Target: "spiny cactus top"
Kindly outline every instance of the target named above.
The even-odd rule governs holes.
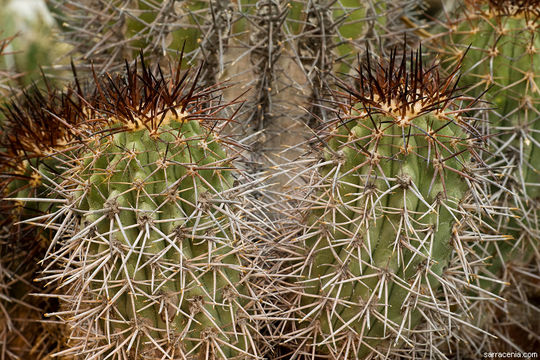
[[[8,137],[11,151],[6,155],[41,159],[42,167],[26,162],[37,176],[31,177],[48,189],[48,199],[18,193],[28,203],[50,201],[58,206],[29,221],[47,220],[44,226],[56,229],[45,261],[46,267],[42,280],[59,283],[63,310],[51,315],[60,317],[73,326],[68,348],[62,354],[80,358],[105,357],[118,359],[135,358],[239,359],[256,357],[260,352],[257,325],[251,321],[258,298],[252,288],[259,279],[252,274],[259,273],[250,260],[255,254],[254,243],[246,239],[260,237],[264,228],[246,194],[253,190],[253,181],[246,178],[234,164],[243,147],[221,131],[230,118],[221,116],[228,105],[219,104],[214,95],[217,88],[200,88],[189,72],[172,69],[172,75],[165,77],[161,70],[153,71],[142,61],[141,68],[126,66],[125,74],[94,78],[95,84],[86,90],[77,82],[74,90],[53,98],[61,103],[43,107],[55,120],[36,118],[30,109],[9,108],[13,138]],[[52,123],[59,127],[50,133],[57,138],[49,139],[44,135]]]
[[[481,214],[485,211],[481,186],[482,164],[477,152],[483,140],[455,94],[456,72],[447,78],[440,78],[436,66],[425,68],[419,54],[399,58],[394,51],[388,60],[375,63],[369,57],[358,70],[354,86],[343,86],[344,92],[327,106],[336,106],[336,118],[325,125],[319,133],[321,156],[311,167],[318,174],[307,177],[309,192],[305,200],[305,226],[293,243],[293,274],[303,294],[295,293],[291,312],[297,317],[288,340],[299,347],[293,351],[311,358],[325,355],[330,358],[355,359],[370,355],[401,354],[408,347],[422,348],[431,355],[433,337],[451,334],[452,322],[461,320],[448,306],[456,301],[457,289],[473,279],[470,275],[474,267],[467,259],[480,263],[483,255],[470,252],[468,240],[481,239]],[[428,314],[438,310],[437,321]]]

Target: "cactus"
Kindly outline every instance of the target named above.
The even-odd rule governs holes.
[[[355,87],[343,86],[345,93],[334,101],[343,110],[319,132],[321,158],[311,166],[317,175],[310,174],[305,187],[312,189],[306,196],[303,217],[304,230],[293,241],[293,263],[296,286],[304,290],[284,307],[297,318],[287,339],[299,348],[294,354],[314,359],[318,356],[345,359],[389,354],[402,355],[407,347],[421,348],[433,355],[433,338],[452,335],[452,321],[464,322],[448,305],[456,302],[457,289],[473,279],[476,266],[469,263],[474,241],[483,238],[479,230],[485,212],[493,212],[489,204],[484,204],[484,176],[478,152],[483,138],[472,125],[473,120],[464,116],[466,108],[460,108],[454,93],[456,72],[442,80],[434,67],[425,68],[418,52],[411,58],[408,70],[405,58],[400,61],[393,52],[389,59],[373,65],[370,57],[358,71]],[[424,323],[434,331],[422,341],[415,329]]]
[[[120,69],[125,59],[135,59],[141,50],[150,60],[162,61],[166,55],[179,55],[182,50],[184,60],[191,61],[203,59],[209,64],[203,70],[202,82],[208,86],[215,84],[215,79],[223,70],[224,49],[228,41],[231,24],[231,4],[230,0],[208,1],[193,0],[185,1],[157,0],[153,1],[135,1],[127,3],[123,1],[94,1],[68,2],[57,0],[55,5],[62,10],[59,16],[64,26],[64,34],[67,42],[74,45],[72,53],[78,58],[91,59],[100,73]]]
[[[464,65],[463,84],[469,94],[476,96],[487,90],[486,99],[491,102],[495,109],[487,114],[491,123],[492,141],[496,160],[502,157],[506,163],[515,168],[511,177],[506,176],[504,185],[510,188],[516,194],[521,194],[521,200],[510,199],[506,201],[514,201],[523,216],[522,227],[528,227],[534,234],[538,218],[525,208],[527,203],[536,203],[540,193],[540,189],[537,185],[540,166],[536,161],[540,147],[537,116],[540,106],[540,91],[538,80],[540,65],[538,61],[539,38],[536,33],[540,25],[537,1],[468,1],[460,10],[461,17],[445,26],[449,30],[438,37],[441,39],[435,44],[443,47],[448,55],[443,60],[450,62],[467,51]]]
[[[80,133],[83,129],[79,127],[82,121],[81,114],[77,110],[81,105],[81,99],[70,90],[64,94],[52,89],[46,93],[41,91],[35,84],[27,91],[23,91],[21,95],[2,106],[2,114],[7,120],[0,128],[2,135],[1,144],[0,163],[7,175],[3,183],[2,194],[4,198],[28,199],[55,198],[54,185],[52,181],[61,171],[58,167],[62,164],[54,155]],[[17,221],[40,216],[54,210],[57,204],[51,201],[16,200],[7,206],[13,206],[12,215]],[[45,79],[45,84],[49,85]]]
[[[540,65],[538,58],[540,43],[537,33],[540,26],[539,17],[539,3],[535,1],[467,1],[460,13],[461,18],[444,25],[449,29],[441,39],[448,56],[443,60],[448,63],[460,57],[467,51],[463,66],[465,70],[461,81],[470,94],[476,96],[488,89],[486,97],[495,108],[489,115],[495,133],[501,131],[495,138],[498,153],[508,153],[511,163],[517,166],[518,184],[527,199],[533,199],[540,196],[540,188],[532,183],[537,182],[540,166],[534,162],[540,150],[539,139],[537,135],[537,114],[540,108],[540,90],[538,83]]]
[[[16,193],[30,203],[42,202],[59,205],[46,210],[46,214],[26,221],[33,224],[55,229],[45,261],[46,267],[41,279],[57,286],[62,310],[49,314],[72,326],[68,348],[58,354],[80,357],[145,358],[167,357],[232,359],[258,357],[263,347],[255,345],[260,335],[251,317],[258,300],[252,287],[257,281],[257,270],[249,261],[255,254],[254,244],[246,240],[248,236],[258,237],[263,230],[243,193],[255,190],[232,161],[240,152],[239,146],[220,131],[230,119],[217,117],[226,106],[209,100],[219,88],[203,88],[196,86],[197,79],[176,71],[168,78],[163,77],[162,70],[151,71],[143,61],[142,68],[128,67],[124,76],[97,77],[94,90],[82,91],[83,86],[77,81],[75,89],[50,98],[63,106],[50,105],[47,110],[58,122],[46,155],[37,151],[34,143],[50,123],[31,117],[32,127],[25,128],[16,111],[7,114],[11,127],[17,130],[27,130],[34,142],[24,142],[24,132],[11,147],[28,156],[33,153],[45,163],[56,162],[55,172],[39,167],[31,167],[46,179],[53,198],[36,193],[30,199],[19,187]],[[37,218],[47,220],[40,225]]]
[[[491,224],[491,232],[511,235],[517,241],[491,242],[483,249],[484,254],[492,256],[491,266],[485,270],[491,276],[496,275],[503,281],[491,291],[500,293],[510,301],[504,306],[478,308],[484,321],[480,326],[497,330],[498,335],[505,338],[509,347],[504,350],[522,350],[521,340],[511,326],[523,327],[524,322],[519,313],[528,313],[527,320],[538,317],[538,312],[534,304],[534,294],[538,292],[536,281],[540,273],[540,256],[538,249],[540,234],[540,215],[538,211],[540,196],[539,180],[540,176],[540,137],[538,115],[540,111],[540,92],[539,83],[540,65],[538,53],[540,46],[538,31],[540,27],[540,3],[536,1],[509,1],[505,0],[481,1],[470,0],[463,3],[452,15],[453,20],[441,23],[432,45],[442,52],[442,62],[449,65],[467,51],[463,66],[462,85],[469,95],[478,96],[484,92],[490,109],[485,111],[488,126],[484,129],[490,144],[489,152],[484,156],[493,169],[501,173],[496,185],[510,191],[493,191],[492,204],[514,209],[514,218],[496,216]],[[487,337],[476,342],[492,349],[501,349],[500,344]],[[528,328],[535,327],[530,322]],[[526,280],[516,281],[517,277]],[[516,311],[520,306],[524,309]]]
[[[403,54],[391,46],[408,31],[425,36],[426,30],[414,28],[414,1],[202,0],[71,1],[55,0],[53,4],[77,60],[90,60],[93,66],[78,65],[74,84],[59,92],[50,81],[41,82],[47,89],[30,88],[2,107],[0,131],[0,211],[8,216],[0,222],[0,355],[10,358],[55,356],[82,359],[325,359],[478,357],[483,351],[522,350],[535,346],[518,341],[521,333],[535,339],[538,287],[538,153],[538,3],[533,1],[466,1],[458,19],[443,23],[445,33],[435,36],[448,76],[440,75],[438,65],[424,65],[420,51],[406,55],[405,46],[416,38],[407,35]],[[377,60],[368,55],[358,68],[353,64],[372,46],[379,47]],[[180,67],[195,61],[202,63],[197,75]],[[241,107],[236,101],[245,91],[251,91]],[[456,95],[458,72],[461,90],[468,97]],[[508,217],[509,206],[521,217]],[[171,64],[165,55],[177,58],[178,64]],[[51,323],[39,321],[45,311]]]
[[[437,36],[441,39],[434,44],[445,49],[448,63],[468,48],[465,65],[467,70],[463,76],[463,82],[469,93],[475,96],[487,90],[485,97],[494,109],[486,112],[490,125],[486,132],[490,133],[492,157],[487,160],[499,167],[501,163],[506,166],[499,182],[510,190],[511,197],[504,193],[494,200],[515,208],[519,219],[499,224],[497,230],[507,232],[517,238],[519,245],[511,249],[503,244],[494,251],[496,268],[504,267],[507,257],[513,257],[518,261],[525,261],[536,252],[538,245],[540,218],[537,211],[540,194],[538,183],[540,164],[537,159],[540,154],[540,139],[538,135],[538,113],[540,109],[540,89],[538,84],[540,65],[538,58],[540,43],[537,33],[540,26],[539,1],[468,1],[457,11],[458,19],[448,24],[443,24],[446,30]]]

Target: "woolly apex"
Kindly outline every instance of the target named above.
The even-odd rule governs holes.
[[[158,132],[160,126],[173,121],[210,120],[215,128],[217,120],[227,121],[227,119],[216,119],[212,116],[231,104],[223,104],[209,108],[212,98],[217,98],[216,93],[224,88],[217,85],[206,88],[197,86],[202,65],[193,77],[193,72],[181,70],[182,59],[178,61],[175,68],[168,68],[169,76],[164,76],[161,66],[157,66],[156,71],[152,71],[145,62],[141,53],[140,70],[135,60],[135,65],[131,68],[126,62],[126,73],[119,75],[107,75],[100,81],[96,81],[96,91],[93,105],[102,113],[107,114],[110,121],[121,123],[127,130],[137,130],[145,128],[152,133]]]
[[[63,149],[82,144],[94,135],[110,132],[137,130],[144,128],[156,134],[161,126],[172,120],[181,121],[198,120],[215,130],[220,129],[229,119],[215,118],[215,114],[234,103],[214,105],[210,103],[217,98],[216,92],[224,88],[217,86],[202,89],[198,84],[200,69],[194,75],[192,71],[181,69],[181,58],[169,71],[167,76],[159,65],[154,69],[150,68],[141,54],[139,67],[137,60],[132,66],[126,62],[124,73],[98,76],[93,72],[93,79],[81,84],[74,66],[72,66],[75,82],[62,92],[48,86],[42,90],[35,85],[21,96],[12,100],[1,109],[6,119],[1,129],[2,137],[0,146],[5,149],[2,155],[5,163],[21,157],[26,158],[45,157]]]
[[[395,118],[401,126],[409,125],[411,120],[426,113],[431,112],[441,113],[445,111],[456,97],[455,92],[458,80],[457,73],[459,69],[459,63],[447,78],[440,78],[437,65],[433,65],[426,69],[423,64],[421,56],[421,47],[415,52],[411,51],[407,69],[407,56],[402,56],[400,61],[397,55],[397,49],[394,48],[391,52],[388,60],[382,59],[373,66],[369,53],[357,70],[357,75],[353,77],[356,86],[342,85],[341,88],[354,97],[350,100],[355,103],[361,103],[370,113],[379,112]],[[402,52],[406,54],[406,48]]]
[[[353,78],[354,84],[349,86],[343,82],[340,86],[343,91],[335,94],[344,117],[340,115],[334,122],[327,124],[326,128],[347,127],[349,122],[370,122],[363,127],[371,129],[372,137],[369,142],[374,148],[370,156],[369,151],[364,155],[372,157],[377,153],[378,144],[382,136],[392,133],[394,125],[399,127],[403,142],[401,147],[392,152],[391,160],[401,153],[406,155],[413,150],[408,143],[411,136],[425,138],[429,145],[428,158],[423,158],[429,163],[434,160],[442,169],[447,168],[464,176],[467,174],[456,169],[446,167],[445,162],[468,150],[477,162],[482,163],[475,150],[478,142],[484,140],[472,123],[461,115],[472,110],[472,106],[479,100],[457,95],[461,58],[448,76],[444,77],[439,73],[439,66],[435,63],[427,67],[422,62],[421,47],[416,52],[410,51],[409,56],[398,56],[396,49],[392,50],[388,60],[381,59],[374,64],[369,54],[358,68],[357,73]],[[456,125],[462,129],[462,136],[452,137],[440,134],[451,124]],[[426,115],[431,116],[427,125],[419,126],[415,120]],[[380,122],[374,120],[374,115],[382,115],[384,120]],[[368,150],[361,145],[358,150],[363,152]],[[466,106],[462,106],[465,101],[470,103]],[[450,149],[459,149],[456,153]],[[421,122],[426,122],[424,117]]]
[[[7,120],[2,127],[3,136],[2,145],[11,155],[29,158],[44,156],[64,147],[76,139],[79,135],[87,117],[81,98],[70,89],[62,92],[49,88],[43,91],[34,86],[19,97],[4,105],[2,111]]]

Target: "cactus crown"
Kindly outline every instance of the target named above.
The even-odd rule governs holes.
[[[175,63],[174,68],[168,69],[173,75],[165,77],[162,68],[158,65],[155,71],[149,68],[141,53],[140,70],[136,60],[132,67],[126,63],[125,74],[108,74],[99,78],[94,72],[93,84],[81,84],[74,67],[75,84],[62,92],[48,86],[44,91],[35,85],[19,97],[4,105],[1,110],[6,119],[6,123],[2,124],[3,136],[1,145],[12,155],[22,155],[26,158],[45,156],[83,139],[84,135],[88,136],[93,132],[98,132],[112,126],[114,132],[139,130],[144,128],[155,133],[159,128],[172,120],[185,121],[200,115],[206,100],[215,92],[221,89],[216,86],[202,90],[196,86],[200,70],[195,76],[190,72],[181,70],[181,60]],[[212,114],[231,104],[225,104],[212,108]]]
[[[396,49],[392,50],[388,60],[382,60],[373,68],[369,53],[362,65],[357,69],[356,87],[346,86],[341,88],[353,97],[350,102],[357,104],[361,103],[370,114],[381,113],[395,119],[397,124],[401,126],[410,125],[414,118],[430,112],[441,113],[451,104],[454,98],[453,94],[456,89],[457,82],[455,76],[459,69],[459,64],[447,78],[441,78],[434,65],[426,69],[422,63],[421,48],[414,53],[410,52],[409,68],[407,68],[407,57],[403,56],[399,62]]]
[[[404,56],[398,59],[396,50],[392,51],[388,60],[382,60],[373,65],[369,55],[358,69],[354,86],[345,85],[340,87],[346,92],[336,95],[349,98],[340,102],[343,111],[353,123],[361,119],[370,119],[372,126],[371,130],[373,139],[379,139],[392,132],[392,126],[398,126],[403,142],[398,152],[393,152],[389,160],[400,154],[407,155],[411,149],[409,139],[420,135],[424,136],[434,151],[429,152],[427,161],[443,161],[446,157],[438,153],[438,149],[451,155],[449,148],[442,144],[447,142],[452,147],[456,148],[462,146],[473,148],[478,136],[472,126],[462,119],[459,115],[468,109],[456,109],[456,102],[459,96],[455,95],[459,78],[458,73],[461,61],[447,77],[441,77],[436,64],[426,67],[422,64],[420,48],[415,53],[411,51],[408,58]],[[439,133],[445,133],[450,123],[463,129],[461,135],[451,138],[444,135],[438,137]],[[372,118],[377,115],[385,118],[378,117],[377,122]],[[425,115],[429,115],[430,120],[426,122]],[[340,117],[337,121],[344,122]]]
[[[117,122],[123,126],[124,130],[134,131],[144,129],[155,133],[162,125],[166,125],[172,120],[183,122],[197,116],[201,109],[202,99],[218,89],[217,88],[200,91],[196,86],[200,69],[194,79],[189,79],[188,72],[182,73],[181,62],[176,62],[176,69],[169,69],[173,74],[165,79],[162,69],[158,66],[157,71],[153,72],[145,63],[142,53],[141,56],[141,69],[137,71],[137,61],[133,67],[127,66],[125,74],[109,76],[96,87],[93,106],[108,115],[109,122]]]

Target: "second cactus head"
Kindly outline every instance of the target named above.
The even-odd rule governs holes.
[[[481,214],[485,211],[482,192],[478,188],[483,169],[477,151],[481,147],[482,139],[455,93],[457,70],[447,78],[440,77],[437,67],[423,64],[420,53],[398,56],[393,51],[389,59],[377,61],[367,58],[357,72],[354,85],[343,86],[344,92],[329,103],[339,109],[334,120],[324,125],[318,136],[320,157],[313,162],[311,175],[306,179],[309,191],[305,199],[304,226],[293,242],[296,283],[302,291],[295,293],[291,302],[296,305],[289,341],[301,345],[295,352],[307,357],[354,358],[388,354],[403,355],[408,349],[421,347],[430,353],[433,337],[451,333],[452,318],[461,318],[444,304],[455,303],[456,290],[474,279],[470,275],[475,266],[469,263],[471,241],[481,238]]]

